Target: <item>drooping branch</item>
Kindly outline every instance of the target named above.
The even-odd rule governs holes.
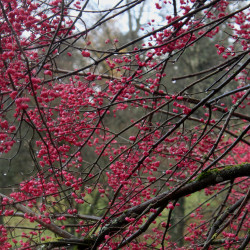
[[[50,217],[54,219],[55,218],[61,217],[72,218],[77,218],[87,220],[94,221],[98,221],[102,218],[97,216],[92,215],[74,214],[52,214]],[[16,212],[16,213],[11,216],[24,217],[25,217],[25,214]],[[46,216],[42,216],[43,218]]]
[[[8,199],[9,203],[9,204],[7,205],[12,206],[19,211],[20,211],[29,216],[33,217],[35,221],[47,229],[51,231],[57,235],[64,238],[71,239],[69,238],[74,238],[74,236],[66,231],[60,228],[60,226],[58,226],[55,224],[51,222],[50,224],[43,221],[43,218],[42,218],[37,214],[30,209],[23,205],[19,203],[11,204],[11,203],[13,200],[1,193],[0,192],[0,197],[3,198]]]

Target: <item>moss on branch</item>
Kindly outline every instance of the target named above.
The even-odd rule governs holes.
[[[209,170],[205,172],[200,173],[196,178],[196,179],[192,181],[198,181],[203,179],[209,176],[214,175],[212,176],[216,175],[219,175],[221,171],[231,171],[233,175],[234,170],[235,171],[237,171],[238,168],[242,168],[240,167],[247,165],[245,164],[250,164],[250,163],[246,162],[243,163],[234,165],[232,165],[224,166],[223,169],[216,168],[214,169]]]

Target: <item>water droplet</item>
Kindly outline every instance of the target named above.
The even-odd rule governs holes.
[[[8,174],[6,173],[2,174],[5,176]]]
[[[176,80],[172,80],[172,83],[175,84],[176,82]]]

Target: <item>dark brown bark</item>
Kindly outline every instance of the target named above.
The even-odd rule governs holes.
[[[102,229],[99,235],[96,239],[95,245],[91,249],[96,249],[105,239],[105,235],[111,235],[117,232],[125,227],[128,222],[124,219],[127,217],[135,218],[145,211],[148,207],[153,208],[165,207],[170,201],[178,199],[185,196],[196,192],[208,187],[221,183],[225,181],[232,180],[239,177],[250,176],[250,163],[244,163],[239,165],[233,166],[228,166],[221,170],[216,169],[212,170],[202,173],[193,181],[185,185],[176,191],[175,190],[171,191],[165,192],[137,206],[133,207],[129,209],[119,217],[115,219],[108,225]]]

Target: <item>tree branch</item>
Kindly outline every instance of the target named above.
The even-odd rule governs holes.
[[[122,229],[128,223],[125,219],[126,217],[135,218],[139,215],[149,206],[152,208],[158,208],[167,204],[169,201],[178,199],[182,197],[196,192],[208,187],[221,183],[225,181],[232,180],[239,177],[249,176],[250,172],[250,163],[245,163],[237,165],[228,166],[221,170],[215,169],[209,171],[205,173],[200,174],[195,180],[187,184],[181,188],[176,191],[171,191],[165,192],[137,206],[131,208],[103,228],[100,232],[92,249],[96,249],[105,239],[105,235],[112,235]]]
[[[43,219],[37,214],[33,212],[33,211],[21,204],[20,203],[12,204],[11,203],[13,200],[1,193],[0,192],[0,197],[2,198],[6,198],[8,199],[10,203],[7,205],[12,206],[19,211],[20,211],[27,214],[35,219],[35,221],[47,229],[60,236],[67,239],[74,238],[74,235],[73,235],[62,229],[60,227],[53,223],[52,222],[49,224],[43,221]]]

